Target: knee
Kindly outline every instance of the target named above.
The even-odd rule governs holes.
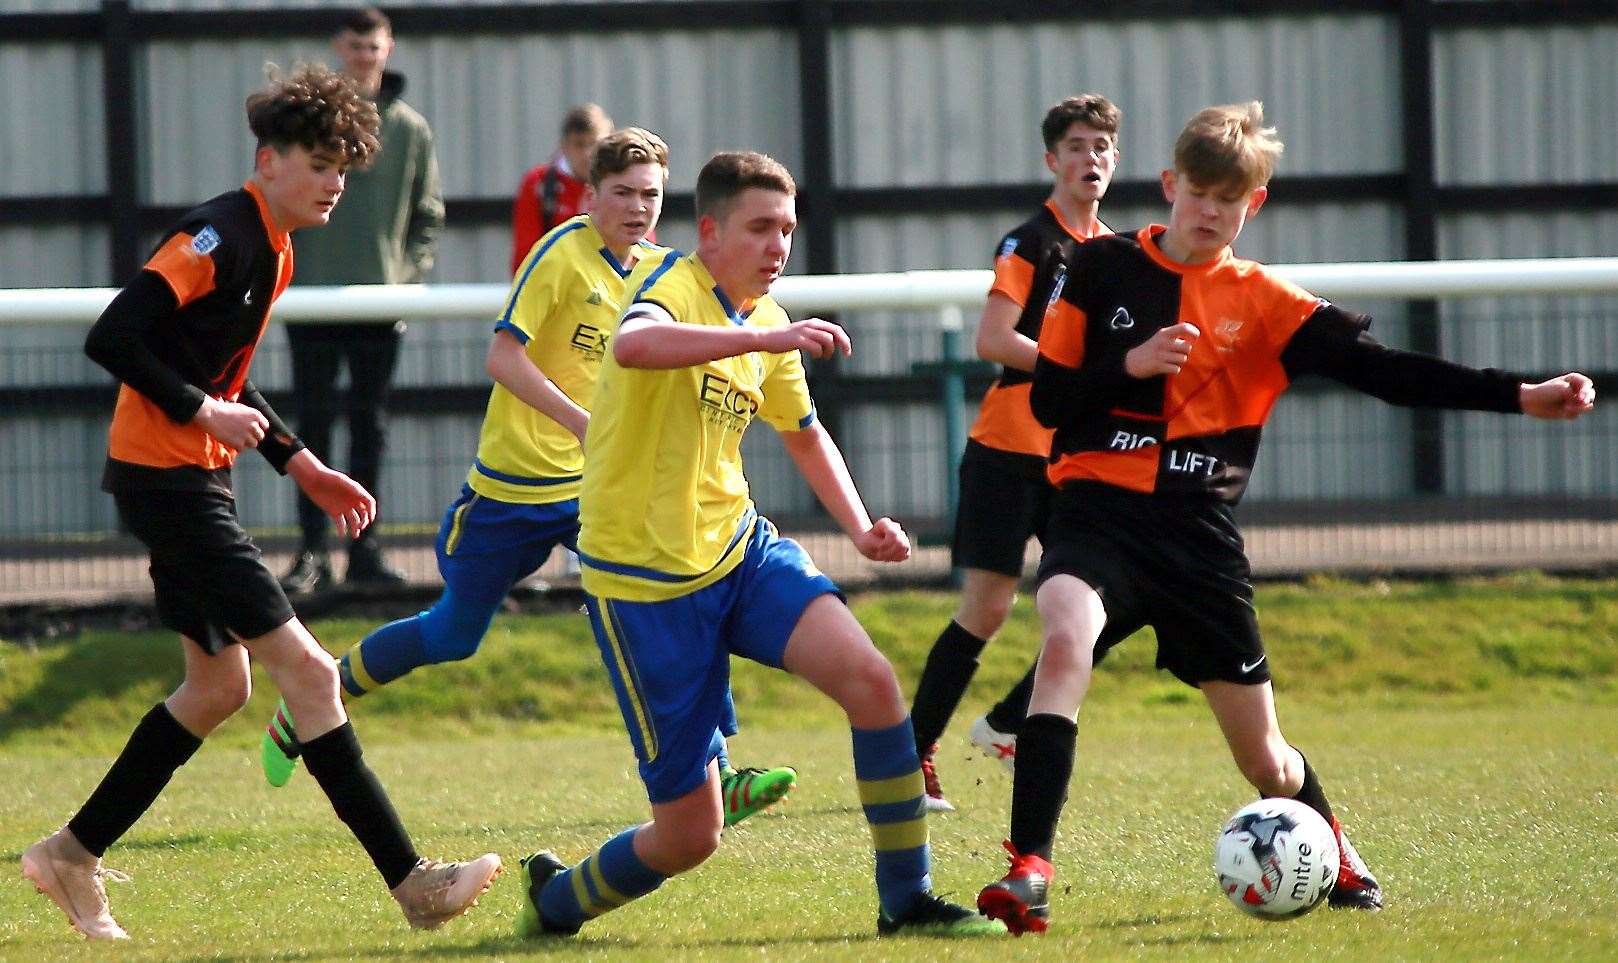
[[[296,681],[311,696],[329,697],[333,701],[337,700],[340,681],[337,665],[324,651],[315,651],[302,659],[296,669]]]
[[[187,680],[183,702],[185,707],[183,724],[210,732],[245,706],[251,694],[251,674],[245,671],[221,675],[212,678]]]
[[[1002,628],[1009,616],[1015,597],[1008,594],[972,599],[970,603],[962,606],[956,620],[961,626],[980,639],[988,640]]]
[[[844,705],[853,704],[864,706],[880,704],[886,701],[902,700],[896,675],[889,661],[873,646],[860,658],[851,663],[844,674]]]
[[[1288,761],[1286,752],[1266,751],[1237,754],[1236,763],[1244,778],[1264,797],[1280,796],[1289,797],[1297,791],[1297,787],[1290,785]]]
[[[1057,626],[1046,632],[1040,657],[1041,664],[1050,668],[1068,671],[1087,671],[1092,665],[1095,639],[1068,626]]]
[[[720,826],[716,825],[700,831],[681,833],[668,843],[668,849],[665,854],[669,864],[678,867],[675,872],[685,872],[700,865],[716,852],[720,844]]]

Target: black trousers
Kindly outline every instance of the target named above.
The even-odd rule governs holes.
[[[332,453],[332,429],[341,408],[347,416],[350,435],[349,459],[343,469],[375,496],[378,492],[381,465],[386,446],[386,403],[404,329],[403,322],[295,324],[287,326],[292,362],[292,378],[296,431],[307,446],[326,463],[339,468]],[[305,549],[325,549],[329,520],[313,502],[299,493],[298,518]],[[337,391],[338,373],[346,360],[350,385],[345,397]],[[367,529],[362,539],[370,537],[374,529]]]

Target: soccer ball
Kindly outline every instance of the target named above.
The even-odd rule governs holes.
[[[1220,887],[1234,905],[1249,915],[1266,920],[1291,919],[1305,914],[1324,901],[1336,882],[1339,869],[1339,850],[1333,830],[1321,815],[1295,799],[1268,798],[1241,808],[1227,821],[1216,842],[1214,865]]]

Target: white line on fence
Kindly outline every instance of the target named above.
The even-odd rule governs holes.
[[[1332,298],[1460,298],[1515,295],[1618,293],[1618,258],[1529,259],[1274,265],[1271,269],[1317,295]],[[277,321],[486,319],[498,316],[504,309],[509,287],[503,284],[433,284],[290,288],[274,307]],[[968,307],[982,303],[992,277],[988,270],[933,270],[889,273],[783,277],[775,286],[775,297],[795,313],[853,310],[933,309],[949,305]],[[53,289],[0,289],[0,323],[93,323],[117,291],[103,288],[57,288]]]

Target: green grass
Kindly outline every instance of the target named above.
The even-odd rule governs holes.
[[[738,664],[737,701],[745,729],[732,745],[739,763],[793,763],[804,776],[783,815],[766,814],[732,831],[715,859],[652,896],[589,925],[577,940],[528,945],[509,936],[519,901],[515,857],[544,846],[573,861],[645,813],[645,802],[583,618],[570,614],[501,618],[477,659],[423,671],[357,705],[355,716],[371,760],[425,853],[465,856],[493,848],[513,866],[474,913],[431,935],[408,931],[369,865],[303,772],[279,792],[261,783],[252,748],[274,695],[267,688],[215,737],[107,860],[135,877],[112,891],[114,909],[137,940],[114,951],[120,960],[517,959],[560,957],[595,959],[1246,959],[1611,959],[1618,956],[1618,868],[1609,855],[1618,824],[1618,582],[1521,577],[1472,581],[1392,584],[1328,581],[1260,587],[1259,601],[1288,737],[1307,750],[1358,845],[1387,885],[1389,909],[1376,915],[1323,911],[1286,925],[1251,922],[1223,902],[1208,867],[1219,822],[1250,798],[1196,694],[1151,669],[1151,642],[1134,638],[1103,665],[1083,715],[1075,777],[1058,842],[1054,931],[1042,938],[965,943],[876,939],[868,841],[853,789],[845,730],[828,702],[781,674]],[[0,867],[0,960],[103,959],[111,953],[79,942],[56,910],[15,875],[20,850],[64,820],[93,787],[139,714],[171,688],[180,670],[176,643],[160,633],[94,633],[34,651],[0,643]],[[998,764],[969,755],[964,725],[1024,669],[1038,634],[1026,601],[994,645],[939,758],[946,790],[962,811],[932,820],[937,886],[964,902],[1003,871],[1009,784]],[[947,594],[906,593],[858,598],[857,611],[911,687],[929,642],[954,605]],[[370,624],[332,621],[315,627],[334,651],[356,640]]]

